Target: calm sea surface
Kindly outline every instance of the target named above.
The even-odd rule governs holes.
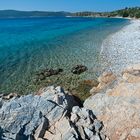
[[[93,79],[97,77],[103,70],[101,66],[100,56],[100,52],[102,41],[109,35],[117,31],[130,22],[129,20],[108,18],[69,18],[64,18],[47,17],[49,18],[7,19],[0,19],[0,93],[5,93],[14,92],[25,93],[31,91],[37,90],[41,87],[54,84],[55,85],[61,85],[67,88],[75,88],[78,84],[79,81],[87,79]],[[37,72],[47,67],[48,68],[60,68],[64,69],[64,72],[57,76],[53,76],[41,82],[37,83],[35,82],[36,72]],[[71,68],[78,64],[82,64],[88,66],[88,71],[80,75],[73,75],[71,72]]]

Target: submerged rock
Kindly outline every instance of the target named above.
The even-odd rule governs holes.
[[[76,66],[72,68],[71,72],[74,74],[80,74],[86,71],[87,70],[88,70],[86,66],[80,65],[76,65]]]
[[[37,80],[38,81],[39,80],[43,81],[41,80],[45,80],[46,77],[51,77],[49,76],[57,75],[62,72],[63,72],[63,69],[57,68],[59,69],[47,69],[43,70],[35,75],[37,75],[36,81]]]

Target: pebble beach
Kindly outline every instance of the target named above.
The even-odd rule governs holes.
[[[101,54],[101,58],[103,61],[104,66],[105,66],[112,71],[117,74],[125,68],[131,66],[131,65],[140,63],[140,20],[136,20],[136,19],[134,20],[130,20],[130,24],[129,24],[121,29],[121,30],[115,33],[108,36],[104,41],[102,45]]]

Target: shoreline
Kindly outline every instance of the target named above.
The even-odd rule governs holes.
[[[136,20],[140,20],[140,19],[136,18],[126,17],[116,16],[112,17],[114,16],[111,17],[105,16],[65,16],[69,18],[70,17],[77,17],[90,18],[114,18],[119,19],[117,18],[123,19]]]
[[[110,35],[103,41],[100,54],[101,55],[101,59],[103,63],[103,67],[109,67],[107,68],[117,74],[125,68],[135,64],[139,64],[140,62],[140,47],[139,49],[140,43],[140,20],[135,19],[131,19],[129,24],[125,26],[120,30],[117,32]]]

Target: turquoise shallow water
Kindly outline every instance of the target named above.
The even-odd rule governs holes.
[[[47,18],[13,19],[0,19],[0,92],[16,92],[33,91],[40,88],[40,87],[45,86],[52,84],[59,84],[68,88],[73,88],[77,85],[80,80],[89,79],[93,79],[97,77],[102,71],[99,53],[101,48],[102,41],[110,34],[117,31],[125,25],[129,23],[129,20],[110,18],[66,18],[62,17],[58,18],[52,17]],[[34,81],[36,72],[47,67],[50,68],[63,68],[64,72],[60,75],[48,78],[40,83],[35,83]],[[88,66],[88,71],[84,73],[79,76],[71,74],[70,69],[77,64],[82,64]]]

